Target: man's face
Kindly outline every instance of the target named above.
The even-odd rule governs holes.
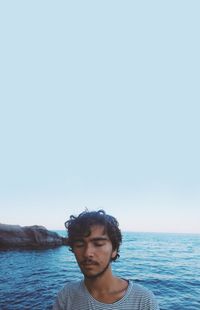
[[[80,268],[85,277],[90,278],[95,278],[101,275],[105,272],[110,268],[110,263],[111,259],[115,257],[118,251],[113,251],[112,244],[106,232],[105,231],[104,226],[100,225],[92,225],[90,231],[91,229],[91,234],[87,237],[77,238],[73,245],[73,251]]]

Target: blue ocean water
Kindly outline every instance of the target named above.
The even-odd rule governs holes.
[[[200,235],[184,234],[133,233],[123,233],[123,244],[121,248],[119,261],[113,263],[113,271],[118,276],[132,280],[152,290],[157,297],[161,310],[200,310]],[[58,290],[62,288],[66,282],[81,279],[82,277],[73,255],[65,246],[59,248],[48,250],[16,251],[0,251],[0,310],[32,309],[37,310],[51,309]],[[64,231],[58,232],[64,236]]]

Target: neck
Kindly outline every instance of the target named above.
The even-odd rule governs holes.
[[[108,272],[98,277],[94,278],[85,278],[84,282],[87,289],[92,296],[97,300],[101,302],[108,303],[108,304],[113,303],[121,299],[125,294],[128,287],[128,281],[119,278],[114,276],[113,276],[111,270]]]
[[[86,276],[84,282],[87,288],[90,292],[95,291],[103,291],[108,289],[112,286],[115,281],[116,277],[113,276],[112,271],[110,265],[107,270],[102,274],[98,276],[93,278],[87,278]]]

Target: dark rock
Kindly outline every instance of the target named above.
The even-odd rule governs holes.
[[[22,227],[18,225],[14,225],[0,224],[0,249],[24,248],[25,249],[38,249],[58,247],[58,246],[67,245],[67,238],[60,237],[57,233],[47,230],[45,227],[36,225],[32,226],[26,226]]]

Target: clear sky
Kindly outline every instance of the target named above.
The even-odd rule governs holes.
[[[122,230],[141,231],[182,232],[200,233],[200,56],[199,30],[200,26],[200,1],[194,1],[19,1],[1,1],[0,8],[1,47],[0,68],[1,81],[0,108],[0,222],[5,223],[25,225],[39,224],[51,229],[63,229],[65,220],[72,214],[78,214],[86,207],[91,210],[102,208],[118,218]]]

